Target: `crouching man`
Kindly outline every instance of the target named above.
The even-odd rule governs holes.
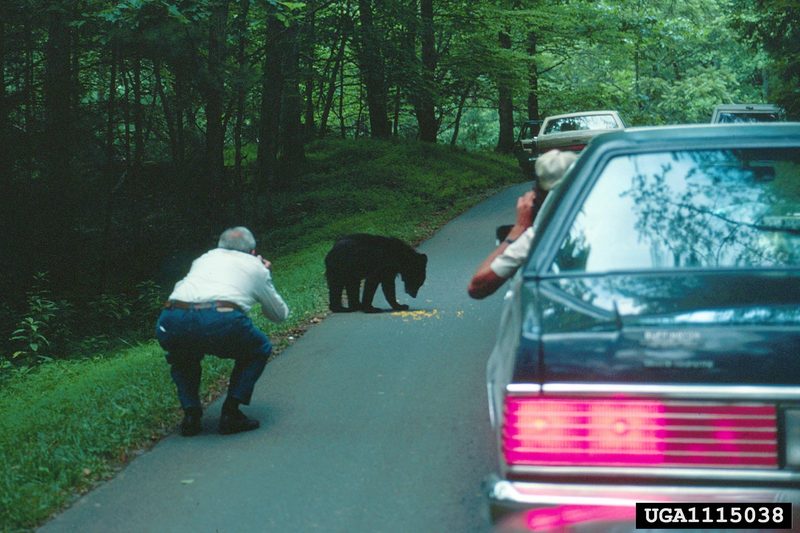
[[[270,262],[257,255],[255,238],[248,228],[236,227],[223,231],[216,248],[195,259],[185,278],[178,282],[160,314],[156,327],[156,336],[166,355],[184,415],[179,431],[185,436],[197,435],[202,429],[202,409],[199,393],[201,378],[201,359],[207,354],[233,359],[235,363],[230,378],[227,397],[223,404],[219,424],[219,433],[230,434],[259,428],[259,422],[244,415],[239,409],[240,404],[248,405],[256,383],[264,369],[273,348],[268,336],[257,328],[246,314],[255,303],[259,303],[265,316],[276,323],[288,318],[289,309],[273,285]]]

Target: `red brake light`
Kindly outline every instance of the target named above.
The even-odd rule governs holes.
[[[503,450],[507,463],[511,465],[629,466],[676,467],[733,467],[776,468],[778,464],[776,410],[774,406],[758,404],[727,404],[703,402],[665,402],[643,399],[549,398],[508,396],[506,400],[503,439]]]
[[[586,147],[586,144],[574,144],[572,145],[566,146],[560,149],[563,151],[567,151],[580,152]]]

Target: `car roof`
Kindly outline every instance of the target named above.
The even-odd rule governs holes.
[[[683,144],[693,145],[698,143],[705,145],[715,144],[726,145],[736,144],[750,140],[763,142],[777,142],[784,145],[786,140],[800,141],[800,122],[721,124],[706,124],[636,127],[619,130],[611,130],[596,137],[590,143],[593,152],[613,144],[632,147],[640,147],[644,145]]]
[[[721,112],[728,111],[746,112],[751,111],[757,112],[770,111],[781,111],[779,106],[772,104],[718,104],[714,109]]]
[[[597,110],[593,111],[587,111],[570,113],[566,114],[552,115],[547,117],[548,120],[572,117],[578,116],[597,115],[618,114],[618,112],[613,110]]]

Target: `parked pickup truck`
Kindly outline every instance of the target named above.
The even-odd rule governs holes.
[[[537,158],[536,145],[536,140],[543,122],[542,120],[527,120],[521,126],[519,135],[514,146],[514,154],[518,161],[523,174],[527,177],[533,177],[533,164]]]
[[[536,140],[536,150],[539,155],[552,149],[556,149],[577,152],[581,152],[592,138],[610,130],[621,129],[626,126],[617,111],[598,111],[580,112],[546,117]]]

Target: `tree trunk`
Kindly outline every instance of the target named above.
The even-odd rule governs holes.
[[[71,27],[70,35],[71,67],[71,73],[72,77],[70,89],[71,95],[71,107],[76,110],[80,107],[82,90],[80,84],[80,26]],[[75,1],[72,7],[72,18],[78,21],[84,9],[82,1]]]
[[[340,126],[340,134],[342,139],[346,139],[346,129],[344,117],[344,90],[345,86],[344,65],[344,61],[342,61],[340,65],[340,86],[338,106],[338,111]]]
[[[277,163],[281,108],[281,97],[283,82],[281,62],[275,59],[279,56],[279,42],[284,25],[272,14],[268,21],[263,69],[258,152],[258,177],[261,190],[265,191],[273,182],[277,173]]]
[[[363,114],[364,92],[364,84],[362,79],[360,84],[359,82],[359,88],[358,109],[357,118],[354,130],[354,139],[358,139],[363,126]]]
[[[401,95],[405,94],[407,99],[412,103],[418,123],[418,137],[423,129],[419,122],[420,96],[422,71],[417,53],[417,41],[421,33],[418,0],[410,0],[402,4],[404,13],[400,15],[404,23],[400,39],[400,49],[399,72],[395,72],[396,84],[397,89],[394,100],[393,135],[398,136],[400,116],[402,104]]]
[[[124,101],[123,112],[124,134],[125,162],[127,166],[131,166],[131,157],[132,151],[131,147],[130,116],[130,84],[126,68],[126,62],[121,59],[121,74],[123,81],[123,89]]]
[[[391,130],[387,113],[387,93],[384,68],[384,60],[381,48],[381,41],[378,37],[377,30],[374,25],[373,9],[370,0],[359,0],[360,40],[360,62],[364,80],[369,116],[371,136],[375,138],[390,138]]]
[[[641,29],[636,38],[634,49],[634,85],[635,99],[638,109],[641,111],[643,107],[643,100],[640,93],[640,57],[641,35]]]
[[[211,223],[215,223],[214,217],[218,210],[214,207],[224,195],[225,188],[224,165],[224,127],[223,123],[224,71],[227,32],[228,0],[218,0],[211,5],[208,48],[208,66],[209,84],[207,88],[206,105],[206,118],[207,122],[206,141],[206,152],[208,177],[209,181],[206,191],[201,191],[201,197],[208,198],[207,214]]]
[[[284,89],[282,108],[283,115],[281,119],[282,131],[280,176],[285,180],[296,174],[299,164],[305,160],[303,128],[301,122],[302,108],[302,96],[299,89],[300,81],[299,59],[300,31],[298,24],[292,24],[285,31],[285,37],[282,41],[284,80]],[[278,185],[283,188],[288,184],[282,180]]]
[[[513,106],[512,91],[507,80],[502,74],[498,82],[498,90],[499,102],[498,106],[500,127],[498,143],[496,151],[502,153],[512,153],[514,141],[513,136],[514,125],[513,122]],[[506,32],[499,32],[499,43],[501,48],[507,49],[511,49],[511,40],[510,35]]]
[[[115,138],[114,134],[116,122],[115,119],[115,113],[117,89],[118,48],[117,42],[113,41],[110,44],[110,68],[107,103],[106,110],[106,130],[105,134],[106,156],[106,161],[109,168],[113,167],[115,158],[114,143]]]
[[[23,77],[24,91],[24,121],[26,133],[29,135],[34,129],[33,119],[34,113],[35,91],[34,85],[33,32],[30,26],[30,22],[26,20],[23,27],[25,46],[25,65]],[[27,167],[30,174],[33,165],[32,150],[27,150],[28,156]]]
[[[11,174],[10,153],[10,136],[9,111],[8,97],[6,93],[5,62],[6,23],[4,19],[0,19],[0,195],[6,200],[10,191]]]
[[[435,143],[437,139],[438,127],[439,125],[435,113],[435,71],[437,62],[435,46],[435,38],[433,18],[433,0],[421,0],[420,5],[421,27],[421,51],[422,57],[421,86],[417,88],[418,94],[416,109],[416,114],[418,122],[420,140],[427,142]]]
[[[316,7],[312,0],[306,1],[306,16],[304,24],[304,30],[302,34],[301,46],[302,54],[301,54],[303,74],[305,78],[305,112],[304,125],[305,139],[312,139],[314,136],[315,124],[314,115],[314,64],[315,54],[314,50],[315,44],[315,15]]]
[[[113,198],[115,190],[114,183],[115,174],[119,169],[115,162],[115,113],[117,86],[118,46],[116,42],[113,38],[109,44],[110,52],[110,67],[106,113],[105,147],[106,153],[106,168],[105,177],[106,195],[102,242],[104,249],[111,249],[112,241],[113,205]],[[104,291],[108,289],[108,285],[114,266],[111,260],[111,254],[103,254],[103,263],[100,286]]]
[[[175,73],[174,89],[175,95],[175,127],[176,149],[176,163],[182,167],[186,154],[186,131],[185,126],[186,104],[186,88],[185,71],[181,68],[176,68]]]
[[[162,110],[169,140],[171,157],[172,161],[176,166],[180,164],[180,159],[178,147],[178,142],[176,130],[175,119],[169,99],[166,94],[161,74],[161,62],[157,58],[154,63],[154,74],[155,92],[160,100],[162,105]]]
[[[336,89],[336,79],[343,61],[347,38],[343,32],[333,65],[330,71],[327,92],[325,98],[320,120],[319,133],[319,137],[324,137],[327,132],[327,125],[330,112],[332,108]]]
[[[527,110],[528,120],[539,120],[538,90],[538,69],[535,57],[537,52],[537,35],[535,31],[528,32],[528,52],[530,59],[528,74],[529,88],[528,86]]]
[[[11,152],[12,141],[11,128],[9,121],[10,113],[10,106],[6,92],[6,79],[5,75],[6,61],[5,45],[6,41],[6,21],[0,17],[0,225],[3,229],[0,239],[0,249],[8,251],[18,248],[17,244],[18,240],[19,224],[15,224],[20,203],[17,198],[16,189],[13,185],[14,179]],[[0,259],[0,264],[5,267],[4,261]],[[4,271],[4,275],[8,275],[8,271]]]
[[[457,140],[459,134],[460,128],[460,123],[462,116],[464,107],[467,99],[475,83],[470,83],[465,89],[460,98],[454,123],[453,132],[450,143],[451,146],[456,146]]]
[[[49,32],[46,47],[44,91],[45,95],[46,145],[49,157],[48,171],[57,176],[63,176],[67,174],[72,125],[71,114],[71,92],[70,49],[70,34],[63,10],[53,9],[49,14]]]
[[[133,97],[134,99],[133,106],[134,142],[133,169],[140,169],[144,158],[144,117],[142,101],[142,91],[141,72],[142,64],[140,52],[135,49],[133,60]]]
[[[399,83],[395,88],[394,105],[392,125],[392,136],[396,138],[399,133],[399,125],[401,105],[401,88]]]
[[[240,212],[243,192],[242,188],[244,182],[242,172],[242,135],[244,120],[246,92],[247,88],[244,78],[248,65],[246,53],[247,35],[247,21],[250,4],[249,0],[240,0],[239,11],[236,28],[238,41],[237,62],[239,69],[239,78],[236,89],[236,117],[234,125],[234,180],[236,202]]]
[[[48,38],[45,47],[45,77],[44,81],[45,113],[44,157],[45,161],[46,189],[42,190],[40,210],[47,215],[41,219],[43,223],[38,227],[38,245],[47,250],[52,250],[52,257],[58,257],[58,250],[66,251],[66,230],[71,227],[72,208],[71,204],[75,194],[74,179],[71,170],[73,131],[71,100],[72,77],[70,70],[70,33],[65,11],[61,6],[55,6],[48,14]]]

